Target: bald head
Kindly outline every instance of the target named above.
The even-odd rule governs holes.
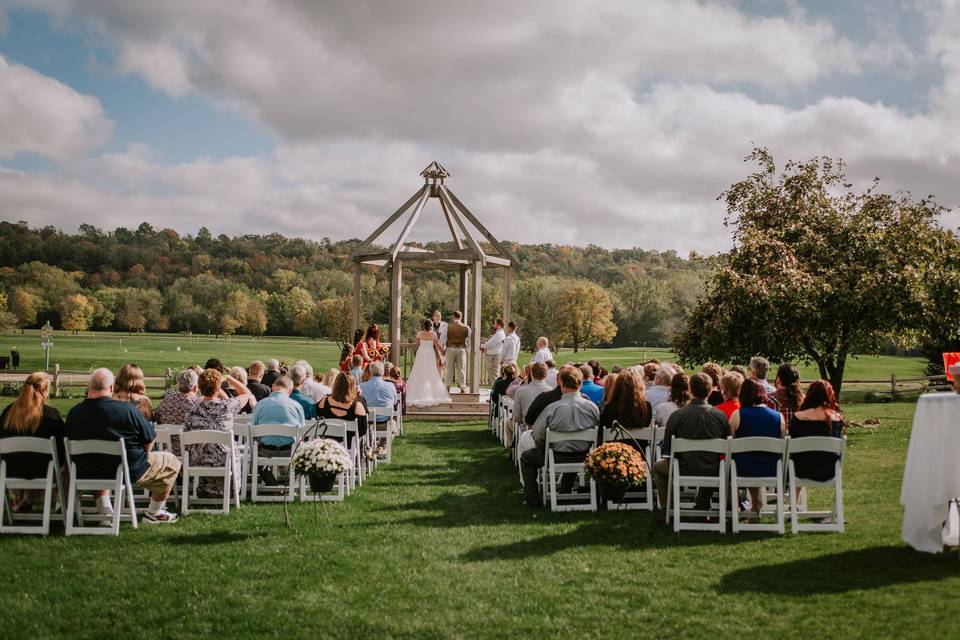
[[[88,383],[88,398],[106,397],[112,395],[115,378],[113,372],[106,368],[98,368],[92,373]]]

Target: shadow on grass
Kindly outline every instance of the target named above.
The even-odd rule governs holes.
[[[189,534],[178,534],[165,539],[163,544],[202,546],[207,546],[248,541],[255,538],[265,537],[267,533],[259,532],[214,531],[205,533]]]
[[[718,593],[765,593],[783,595],[799,595],[843,593],[849,591],[881,588],[893,585],[941,580],[960,576],[960,566],[954,554],[934,555],[917,552],[908,547],[890,545],[853,550],[779,563],[756,566],[734,571],[723,576],[718,589]]]

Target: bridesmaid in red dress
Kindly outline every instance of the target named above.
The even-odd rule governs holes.
[[[364,339],[357,344],[354,351],[354,355],[360,355],[363,360],[363,367],[365,367],[374,361],[384,360],[380,340],[380,331],[378,325],[372,323],[367,330]]]

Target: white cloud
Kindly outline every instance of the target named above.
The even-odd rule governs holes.
[[[56,80],[21,65],[9,62],[0,54],[0,158],[8,158],[20,153],[33,153],[55,160],[69,159],[108,141],[112,131],[112,123],[106,116],[97,97],[81,94]]]

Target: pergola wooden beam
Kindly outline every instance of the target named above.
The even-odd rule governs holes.
[[[442,185],[438,185],[436,192],[441,201],[444,202],[453,214],[453,217],[471,248],[472,248],[476,256],[476,259],[483,263],[486,263],[486,256],[483,250],[480,246],[467,227],[457,214],[452,203],[450,201],[446,190]]]
[[[416,223],[426,203],[430,197],[430,191],[426,189],[414,208],[412,213],[405,224],[391,252],[391,259],[395,260],[402,248],[413,227]]]
[[[403,214],[424,192],[428,190],[429,186],[425,184],[398,209],[383,223],[363,242],[351,253],[351,258],[355,257],[372,245],[381,234],[403,215]]]
[[[467,208],[450,189],[445,186],[438,187],[449,197],[459,210],[471,223],[487,240],[493,246],[499,251],[502,256],[516,263],[516,258],[509,249],[498,240]]]

